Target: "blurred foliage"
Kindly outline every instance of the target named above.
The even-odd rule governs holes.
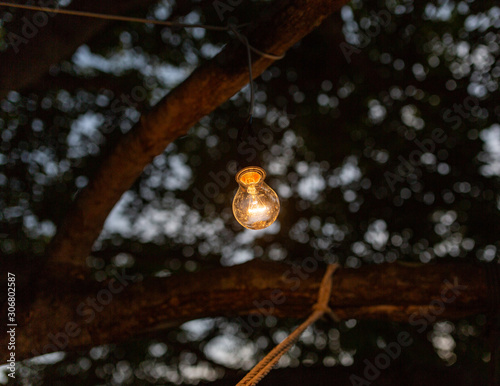
[[[242,262],[254,258],[298,263],[315,253],[350,267],[399,261],[428,263],[440,260],[489,262],[498,259],[500,146],[498,94],[500,39],[500,8],[492,1],[354,1],[289,51],[284,59],[275,63],[257,80],[255,128],[263,143],[238,145],[237,130],[244,124],[249,98],[247,87],[159,154],[115,208],[88,261],[96,280],[104,280],[115,267],[128,267],[147,276],[164,276]],[[28,90],[13,91],[0,104],[0,247],[2,258],[25,265],[38,262],[77,191],[85,187],[103,157],[140,116],[229,40],[227,34],[200,30],[177,30],[148,25],[118,23],[78,50],[70,60],[54,65],[49,76]],[[52,354],[24,364],[19,371],[18,384],[195,384],[202,380],[213,380],[249,367],[287,333],[298,321],[268,318],[259,329],[246,330],[239,319],[220,318],[197,321],[126,344],[97,347],[85,353]],[[486,319],[481,315],[463,321],[438,323],[422,335],[405,325],[373,321],[347,321],[335,327],[325,321],[313,327],[281,362],[282,366],[349,366],[374,356],[401,331],[409,330],[415,343],[403,351],[398,365],[410,369],[413,362],[467,368],[477,376],[474,384],[484,384],[490,352],[483,342]],[[268,173],[267,181],[281,197],[282,211],[276,224],[264,231],[243,231],[233,218],[230,204],[237,187],[234,181],[234,162],[260,164]],[[256,19],[268,2],[244,2],[225,16],[238,24]],[[183,21],[220,24],[213,5],[193,2]],[[163,1],[148,11],[149,15],[164,19],[177,9],[174,3]],[[22,13],[0,9],[3,30]],[[443,129],[436,142],[436,129]]]

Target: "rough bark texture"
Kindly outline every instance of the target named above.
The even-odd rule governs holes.
[[[71,56],[77,48],[98,34],[105,27],[112,22],[108,20],[104,20],[63,15],[48,14],[43,12],[33,11],[16,10],[16,20],[5,25],[7,31],[6,38],[10,45],[0,56],[0,99],[4,98],[10,90],[21,90],[35,83],[49,72],[50,67]],[[92,1],[76,0],[71,3],[70,9],[75,10],[122,15],[156,2],[156,0],[126,0],[122,1],[110,0]]]
[[[256,260],[241,265],[167,278],[150,278],[137,282],[125,276],[104,283],[90,284],[83,280],[63,280],[60,273],[50,271],[42,280],[36,300],[23,311],[19,309],[16,353],[19,360],[47,352],[85,348],[103,344],[124,341],[134,336],[152,331],[176,326],[188,320],[214,316],[241,316],[240,324],[247,330],[261,325],[263,314],[271,314],[277,317],[306,318],[316,300],[319,287],[324,271],[314,259],[300,267]],[[339,270],[335,273],[330,306],[341,319],[387,319],[400,322],[409,322],[418,327],[443,318],[454,319],[487,311],[489,299],[485,268],[464,264],[425,265],[412,267],[396,263]],[[2,335],[0,345],[4,363],[8,336]]]
[[[245,48],[239,42],[233,42],[214,58],[198,68],[189,78],[168,95],[150,112],[142,117],[140,121],[117,145],[103,161],[96,175],[78,197],[63,223],[59,228],[48,254],[54,262],[82,265],[101,229],[108,214],[124,192],[129,188],[142,172],[143,168],[171,142],[186,133],[198,120],[218,107],[248,83],[248,73]],[[278,55],[283,53],[317,26],[329,15],[340,8],[347,1],[343,0],[304,0],[290,1],[286,0],[275,4],[246,34],[251,44],[263,51]],[[254,54],[252,69],[255,77],[259,76],[273,61]]]

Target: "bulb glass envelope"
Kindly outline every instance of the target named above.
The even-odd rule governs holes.
[[[280,210],[280,205],[278,196],[264,181],[266,174],[262,168],[254,166],[243,168],[236,174],[236,180],[239,184],[239,188],[234,198],[232,207],[235,217],[240,224],[246,228],[256,230],[265,228],[271,225],[276,219]]]

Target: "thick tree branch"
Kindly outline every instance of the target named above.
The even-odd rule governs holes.
[[[131,186],[141,173],[143,169],[154,157],[162,152],[170,142],[183,135],[201,118],[211,112],[241,89],[248,81],[248,70],[246,66],[246,49],[236,41],[232,43],[217,56],[200,67],[183,83],[169,94],[128,133],[122,139],[102,163],[100,168],[88,186],[81,192],[57,233],[49,251],[52,261],[82,265],[101,229],[108,214],[124,192]],[[279,55],[283,53],[317,26],[329,15],[340,8],[346,0],[285,0],[275,4],[268,15],[259,20],[247,34],[251,44],[263,51]],[[272,60],[254,55],[252,68],[254,76],[258,76],[271,64]]]
[[[19,311],[16,350],[18,360],[51,351],[83,349],[98,345],[123,341],[140,334],[176,326],[186,321],[203,317],[228,316],[242,316],[241,327],[248,330],[261,325],[263,313],[278,317],[306,318],[317,299],[317,294],[324,271],[314,259],[306,259],[302,267],[255,260],[241,265],[164,278],[151,278],[134,284],[132,278],[123,276],[105,283],[91,284],[83,280],[64,280],[58,272],[50,271],[41,280],[39,295],[26,311]],[[489,296],[485,268],[464,264],[445,264],[411,267],[395,263],[340,270],[335,273],[330,305],[341,319],[359,318],[386,319],[402,322],[413,322],[418,328],[439,319],[456,319],[469,315],[488,311]],[[6,352],[8,335],[0,338],[3,362]]]

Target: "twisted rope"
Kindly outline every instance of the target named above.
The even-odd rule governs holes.
[[[328,304],[331,295],[332,283],[333,283],[332,276],[339,266],[336,264],[331,264],[328,267],[322,280],[318,295],[318,300],[313,307],[313,313],[298,327],[286,338],[262,359],[236,386],[250,385],[253,386],[260,382],[272,369],[278,362],[281,357],[294,345],[304,331],[324,315],[327,314],[336,322],[341,321],[330,308]]]

